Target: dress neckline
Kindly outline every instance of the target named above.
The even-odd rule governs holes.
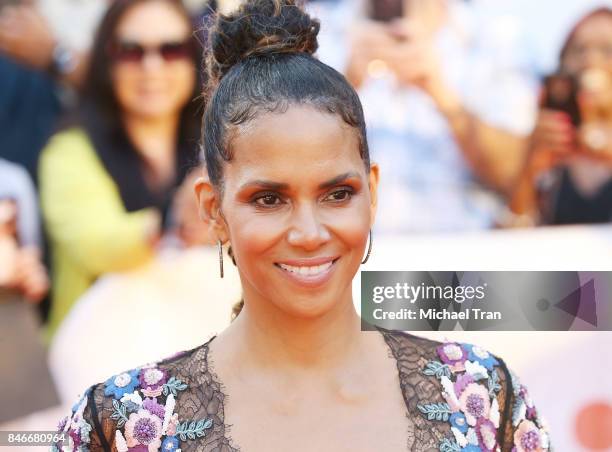
[[[227,402],[230,396],[223,382],[218,375],[216,371],[214,359],[210,352],[210,345],[217,335],[216,333],[204,343],[205,350],[204,355],[204,359],[206,363],[206,370],[210,376],[212,382],[218,386],[222,396],[220,407],[223,414],[221,422],[222,426],[223,437],[232,449],[232,452],[241,452],[240,446],[236,445],[231,435],[231,424],[227,424],[225,419],[226,413]],[[398,387],[402,394],[407,416],[410,410],[406,395],[401,387],[401,367],[398,354],[390,342],[390,336],[394,332],[374,325],[375,330],[379,332],[382,336],[384,341],[388,348],[388,356],[393,358],[396,364],[398,381]]]

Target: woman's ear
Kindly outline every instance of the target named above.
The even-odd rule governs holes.
[[[197,199],[200,218],[208,229],[210,237],[220,240],[224,244],[228,238],[227,227],[220,210],[221,204],[218,191],[214,189],[207,175],[205,174],[195,180],[194,188]]]
[[[376,215],[377,209],[378,186],[379,180],[379,165],[375,163],[371,163],[370,167],[369,180],[370,199],[371,221],[370,228],[373,227]]]

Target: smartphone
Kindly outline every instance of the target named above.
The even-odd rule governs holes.
[[[544,77],[544,94],[542,103],[542,107],[545,108],[565,112],[570,118],[573,125],[577,127],[581,124],[581,116],[577,98],[578,92],[578,80],[574,77],[565,73],[556,73]]]

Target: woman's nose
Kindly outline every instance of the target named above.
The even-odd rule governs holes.
[[[585,52],[583,61],[584,69],[605,69],[609,64],[609,58],[605,49],[596,47],[588,48]]]
[[[290,244],[304,249],[310,251],[315,250],[328,241],[331,237],[327,228],[320,220],[317,214],[316,207],[307,204],[299,206],[294,212],[291,221],[291,226],[288,233],[287,239]]]
[[[156,70],[164,65],[164,61],[161,55],[157,52],[153,52],[149,51],[143,56],[142,65],[143,69],[148,70]]]

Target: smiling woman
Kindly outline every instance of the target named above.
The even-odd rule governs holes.
[[[69,435],[68,451],[86,442],[93,450],[247,451],[507,451],[546,451],[550,442],[527,391],[499,358],[468,344],[440,343],[402,332],[383,330],[363,331],[352,300],[352,281],[361,263],[376,212],[379,170],[369,159],[363,115],[357,95],[341,74],[313,58],[319,25],[291,0],[250,0],[232,15],[218,17],[209,39],[207,105],[203,123],[204,153],[207,174],[195,183],[201,216],[220,246],[230,243],[243,288],[244,308],[229,327],[200,346],[167,359],[122,373],[90,388],[61,427]]]

